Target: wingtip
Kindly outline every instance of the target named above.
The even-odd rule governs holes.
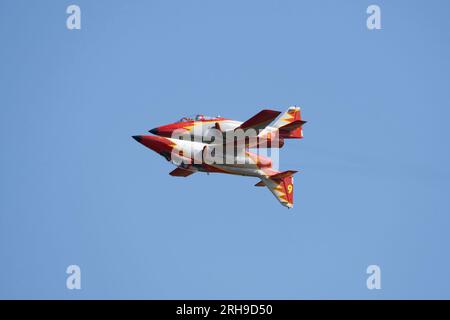
[[[142,138],[142,136],[138,135],[133,136],[131,137],[137,141],[137,142],[141,142]]]
[[[275,110],[269,109],[265,109],[260,112],[270,113],[274,115],[276,114],[278,115],[282,113],[283,112]]]

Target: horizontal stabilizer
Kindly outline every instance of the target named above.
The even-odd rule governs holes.
[[[258,187],[263,187],[267,185],[261,180],[260,182],[259,180],[259,182],[254,185]]]
[[[302,126],[307,122],[303,120],[296,120],[283,126],[279,127],[279,136],[283,138],[295,138],[300,139],[298,138],[303,138]]]
[[[299,139],[303,138],[302,125],[306,123],[306,121],[303,121],[301,115],[301,111],[299,107],[291,107],[284,113],[280,117],[272,126],[279,129],[279,136],[282,138],[295,139]]]
[[[172,176],[181,177],[186,177],[194,173],[196,173],[195,172],[185,169],[179,167],[168,173]]]
[[[302,125],[306,123],[307,123],[307,121],[301,120],[296,120],[279,128],[280,131],[288,131],[288,132],[295,129],[301,128]]]
[[[289,170],[287,171],[281,172],[274,175],[271,175],[269,178],[273,180],[282,179],[286,177],[288,177],[293,175],[299,171]]]

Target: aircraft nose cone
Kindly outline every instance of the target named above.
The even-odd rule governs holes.
[[[133,136],[134,139],[143,145],[149,148],[158,153],[166,152],[170,153],[173,147],[172,144],[169,139],[163,137],[150,135],[142,135],[140,136]]]
[[[131,137],[137,141],[137,142],[141,142],[142,138],[142,136],[136,135],[137,136],[133,136]]]
[[[159,129],[155,128],[148,131],[153,134],[158,135],[158,130]]]

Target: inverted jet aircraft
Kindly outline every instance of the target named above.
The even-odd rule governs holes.
[[[272,169],[272,159],[249,151],[250,148],[271,147],[281,147],[284,143],[284,139],[299,139],[303,137],[302,126],[306,122],[301,119],[300,108],[291,106],[272,126],[268,126],[282,113],[274,110],[263,110],[245,122],[241,122],[219,117],[208,117],[199,115],[194,118],[183,118],[177,122],[150,130],[154,135],[132,136],[135,140],[161,155],[169,161],[178,167],[168,174],[178,177],[187,177],[197,172],[216,173],[223,173],[236,175],[256,177],[261,180],[254,186],[262,187],[266,186],[283,206],[292,208],[294,191],[293,176],[297,171],[290,170],[282,172]],[[204,137],[209,135],[210,131],[218,132],[225,137],[229,132],[233,133],[240,129],[244,131],[255,130],[257,139],[252,142],[244,140],[243,145],[236,145],[236,140],[228,141],[204,141]],[[184,134],[183,139],[173,134],[182,130]],[[219,155],[219,149],[223,153],[223,157]],[[190,138],[186,140],[186,135]]]

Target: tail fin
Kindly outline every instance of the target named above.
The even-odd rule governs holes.
[[[301,119],[301,111],[299,107],[292,106],[277,120],[273,126],[279,129],[279,136],[283,138],[303,138],[302,125],[307,122]]]
[[[290,171],[281,172],[271,176],[267,177],[261,177],[261,182],[256,185],[261,186],[266,185],[282,205],[292,209],[293,205],[294,193],[293,175],[298,171],[288,170]]]

